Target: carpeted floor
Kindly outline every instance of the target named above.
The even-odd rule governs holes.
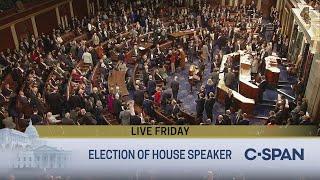
[[[278,89],[290,95],[290,96],[294,96],[293,89],[292,91],[291,85],[295,83],[296,79],[288,76],[286,69],[282,66],[280,66],[280,80],[281,88],[280,86],[276,89],[267,89],[263,94],[263,101],[256,105],[254,112],[254,117],[267,117],[269,112],[269,111],[273,110],[276,101],[279,93],[277,90]],[[174,76],[178,76],[180,84],[180,90],[178,95],[178,99],[182,102],[182,107],[188,111],[195,114],[196,112],[196,105],[195,101],[197,97],[197,92],[201,86],[200,82],[197,86],[197,88],[194,87],[192,93],[190,93],[190,86],[188,80],[188,71],[190,64],[187,64],[185,70],[181,71],[178,70],[175,74],[169,76],[169,85]],[[218,102],[216,102],[213,109],[214,117],[224,113],[224,106]],[[207,65],[205,70],[202,85],[203,83],[204,86],[211,73],[210,72],[210,65]],[[262,124],[263,122],[257,118],[252,118],[251,121],[252,124]],[[193,64],[197,64],[197,61],[193,63]]]

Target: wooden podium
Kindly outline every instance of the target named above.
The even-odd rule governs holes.
[[[278,67],[278,59],[280,59],[279,57],[275,56],[269,56],[265,58],[266,68],[265,76],[267,81],[269,85],[275,86],[279,85],[278,84],[280,73],[280,69]]]
[[[242,109],[243,111],[244,112],[248,114],[252,114],[255,106],[255,100],[253,99],[248,98],[237,92],[233,90],[232,91],[235,104],[234,110]],[[219,103],[224,104],[225,102],[225,97],[226,97],[229,90],[229,88],[225,86],[224,82],[220,81],[217,87],[217,98]]]

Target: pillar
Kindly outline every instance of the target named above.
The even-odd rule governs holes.
[[[298,28],[298,38],[300,33],[301,33],[303,37],[300,47],[301,47],[299,50],[298,56],[302,54],[303,52],[303,45],[306,41],[306,39],[302,29],[299,25]]]
[[[37,38],[38,36],[38,32],[35,20],[35,17],[33,16],[32,15],[31,20],[33,29],[35,37]]]
[[[14,24],[10,26],[11,32],[14,42],[16,49],[19,49],[19,43],[16,32]]]
[[[68,23],[68,17],[66,16],[64,16],[65,26],[68,27],[69,27],[69,23],[68,25],[69,21]]]
[[[245,5],[246,4],[246,0],[242,0],[242,4]]]
[[[69,1],[69,4],[71,17],[74,17],[74,13],[73,8],[72,1]]]
[[[277,1],[276,6],[277,10],[280,12],[281,12],[280,5],[281,1]]]
[[[55,8],[57,20],[59,26],[61,24],[60,13],[59,12],[59,8],[57,7]]]
[[[90,13],[91,5],[90,7],[90,2],[91,1],[87,0],[87,5],[88,15],[92,14]]]
[[[305,96],[307,98],[308,102],[308,111],[313,120],[317,123],[319,123],[320,113],[320,78],[318,74],[319,74],[320,68],[320,60],[316,59],[319,58],[319,54],[315,54],[313,60],[311,67],[308,81],[306,89]],[[311,53],[315,52],[313,47],[312,49],[311,47]]]
[[[100,9],[100,2],[101,1],[97,0],[97,8],[98,8],[97,10],[99,13]]]
[[[235,0],[234,2],[234,6],[238,6],[238,0]]]
[[[221,3],[222,6],[225,6],[225,0],[222,0]]]
[[[64,17],[61,17],[61,24],[64,29],[65,27]]]
[[[95,13],[95,6],[94,2],[91,3],[92,11],[93,16]]]
[[[262,0],[258,0],[257,5],[257,9],[260,10],[261,10],[261,8]]]

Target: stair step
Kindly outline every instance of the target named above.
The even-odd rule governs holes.
[[[263,103],[268,103],[266,104],[271,103],[276,103],[276,100],[267,100],[263,99],[262,102]]]
[[[278,85],[277,88],[279,89],[283,88],[288,89],[292,89],[291,85]]]
[[[270,107],[275,107],[275,105],[268,104],[264,103],[260,103],[257,105]]]
[[[278,81],[278,84],[289,84],[289,81],[285,81],[282,80]]]
[[[281,94],[285,96],[293,101],[295,101],[295,97],[292,96],[288,94],[282,90],[281,89],[277,89],[277,93],[278,92]]]

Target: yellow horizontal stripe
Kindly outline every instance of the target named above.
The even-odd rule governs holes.
[[[317,129],[315,126],[271,126],[273,127],[265,126],[35,126],[41,138],[241,138],[278,137],[315,137]],[[149,132],[147,136],[147,131]],[[141,133],[144,132],[144,135]]]

